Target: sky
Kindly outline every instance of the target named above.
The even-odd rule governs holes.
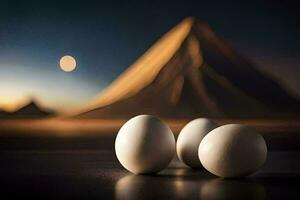
[[[187,0],[159,1],[88,1],[56,1],[52,0],[36,1],[11,1],[2,0],[0,8],[0,108],[13,109],[29,98],[35,98],[44,106],[61,111],[65,111],[80,107],[96,96],[151,46],[156,41],[165,33],[187,16],[195,16],[207,22],[216,33],[246,57],[251,59],[258,64],[261,68],[280,80],[284,86],[292,92],[295,96],[300,98],[300,84],[298,80],[300,73],[300,23],[300,2],[296,0],[281,1],[277,0],[261,1],[256,0],[234,1],[202,0],[192,1]],[[58,65],[60,58],[65,55],[71,55],[76,58],[77,64],[76,71],[69,73],[63,72]]]

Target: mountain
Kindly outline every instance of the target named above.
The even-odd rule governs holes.
[[[182,118],[207,117],[222,118],[227,117],[250,118],[273,117],[287,117],[300,115],[300,109],[299,101],[292,96],[275,80],[270,76],[258,70],[256,66],[241,56],[215,34],[208,24],[198,19],[190,17],[185,19],[166,34],[158,41],[96,98],[86,107],[81,112],[77,117],[90,118],[130,117],[142,113],[147,113],[168,118]]]
[[[20,108],[16,111],[14,112],[10,112],[0,111],[0,118],[39,118],[43,118],[48,117],[54,114],[52,111],[41,108],[36,101],[32,100],[28,102],[29,103]]]

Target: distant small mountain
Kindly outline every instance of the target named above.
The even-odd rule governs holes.
[[[41,108],[38,103],[34,100],[30,100],[29,103],[23,106],[17,110],[18,111],[12,112],[0,111],[0,118],[39,118],[43,118],[48,117],[55,114],[54,112],[47,109]]]
[[[146,113],[168,118],[189,118],[200,117],[229,118],[234,117],[238,118],[287,117],[300,116],[300,102],[281,86],[279,81],[268,74],[261,72],[259,68],[235,51],[214,32],[208,24],[198,19],[190,17],[184,20],[167,33],[122,74],[81,112],[78,116],[85,118],[127,118],[142,113]]]

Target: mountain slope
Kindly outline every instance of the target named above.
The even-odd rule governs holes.
[[[165,117],[179,118],[184,117],[192,118],[197,116],[218,117],[271,117],[285,115],[294,115],[299,113],[299,102],[287,93],[275,80],[257,70],[255,66],[235,52],[219,38],[206,23],[194,18],[187,18],[167,33],[130,67],[123,73],[104,91],[85,108],[79,117],[97,118],[106,117],[128,117],[143,113],[147,113]]]
[[[52,111],[43,109],[33,100],[32,99],[29,103],[23,106],[16,111],[14,112],[10,112],[0,111],[0,118],[44,118],[50,116],[54,114]]]

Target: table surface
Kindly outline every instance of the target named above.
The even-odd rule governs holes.
[[[89,150],[85,149],[52,150],[35,150],[9,149],[0,151],[0,194],[5,199],[26,198],[49,199],[64,199],[73,198],[87,199],[91,198],[108,199],[205,199],[300,199],[300,151],[275,151],[269,152],[266,163],[260,171],[246,178],[240,179],[224,179],[216,177],[204,170],[194,170],[185,166],[176,159],[174,159],[168,168],[155,175],[134,175],[124,169],[118,162],[114,154],[113,147]]]

